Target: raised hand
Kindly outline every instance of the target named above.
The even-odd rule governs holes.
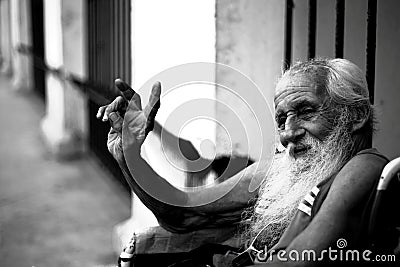
[[[155,117],[160,106],[161,83],[157,82],[153,85],[151,94],[149,98],[149,103],[142,110],[141,98],[130,86],[120,79],[115,79],[115,86],[121,91],[121,96],[119,96],[115,99],[110,104],[100,107],[96,116],[99,120],[101,117],[103,121],[110,121],[111,129],[108,136],[107,145],[108,149],[117,161],[120,162],[124,160],[122,146],[122,129],[124,118],[125,120],[126,131],[124,135],[124,143],[132,148],[136,149],[139,154],[140,152],[140,148],[149,132],[153,129]]]

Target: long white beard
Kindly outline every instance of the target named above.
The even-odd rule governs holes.
[[[262,245],[266,245],[270,248],[277,242],[293,217],[301,200],[310,192],[313,187],[323,180],[338,172],[351,155],[352,147],[353,142],[349,133],[345,126],[337,126],[330,136],[323,142],[307,136],[299,142],[303,145],[307,145],[311,147],[306,153],[295,159],[290,153],[281,154],[277,154],[272,165],[271,169],[263,183],[259,192],[259,196],[255,205],[254,210],[250,211],[250,224],[245,233],[247,239],[251,239],[261,231],[263,232],[257,239]]]

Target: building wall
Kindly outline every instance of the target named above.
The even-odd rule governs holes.
[[[350,60],[356,64],[365,72],[366,70],[366,66],[367,24],[366,16],[367,12],[367,1],[359,0],[353,1],[346,1],[345,12],[345,36],[344,57]]]
[[[273,100],[274,84],[280,73],[283,57],[284,15],[284,1],[236,1],[220,0],[217,3],[217,61],[234,67],[250,77],[259,87],[271,104]],[[373,145],[392,158],[400,155],[400,124],[397,114],[400,114],[400,108],[397,103],[400,98],[400,75],[398,75],[398,59],[400,55],[397,46],[400,40],[400,19],[398,15],[400,8],[398,1],[394,0],[378,1],[375,96],[375,105],[377,109],[378,130],[373,140]],[[361,0],[345,1],[345,20],[344,57],[354,62],[365,72],[366,62],[367,1]],[[317,2],[317,34],[316,55],[322,57],[335,57],[335,0],[322,0]],[[294,0],[293,19],[292,61],[305,60],[307,56],[308,14],[308,0]],[[252,135],[256,128],[253,124],[249,136],[232,133],[234,143],[233,148],[237,154],[244,154],[249,150],[252,157],[257,158],[256,150],[263,142]],[[224,90],[217,90],[217,98],[233,105],[251,121],[253,116],[240,106],[240,100],[231,96]],[[218,153],[229,153],[230,147],[226,145],[228,137],[224,133],[224,129],[217,127],[217,147]],[[234,123],[234,116],[217,107],[217,117],[222,121],[228,123]],[[235,78],[225,73],[217,73],[217,81],[230,83],[235,88]],[[246,147],[247,140],[255,140],[255,148]],[[246,94],[246,89],[237,89],[239,94]]]
[[[384,1],[378,1],[377,34],[376,76],[375,87],[375,104],[377,109],[378,131],[374,139],[374,145],[380,149],[384,153],[391,158],[400,157],[400,107],[399,103],[400,99],[400,74],[399,65],[400,53],[398,45],[400,41],[400,15],[399,17],[400,7],[399,2],[395,0],[386,0]]]
[[[308,36],[307,32],[308,26],[308,1],[304,0],[293,0],[294,7],[293,10],[293,23],[292,46],[292,62],[301,61],[307,59],[307,40]]]
[[[271,134],[260,136],[260,125],[267,125],[273,128],[271,115],[264,110],[266,102],[273,108],[274,85],[281,72],[283,59],[284,37],[284,1],[276,0],[270,1],[256,0],[252,1],[228,0],[218,0],[216,14],[217,37],[216,48],[217,62],[231,66],[250,78],[258,87],[264,99],[261,99],[259,94],[255,90],[241,83],[240,77],[233,72],[217,71],[217,83],[226,85],[237,93],[237,96],[222,88],[217,88],[217,100],[233,108],[240,116],[240,122],[237,121],[237,117],[233,112],[221,105],[217,105],[217,119],[222,125],[234,127],[228,133],[221,127],[217,127],[217,154],[230,154],[232,149],[234,154],[243,155],[249,154],[254,159],[258,159],[261,146],[272,143],[274,129],[266,129]],[[240,129],[245,128],[246,132]],[[245,96],[247,99],[240,98]]]

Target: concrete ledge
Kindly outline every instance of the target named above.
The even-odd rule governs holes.
[[[14,69],[13,70],[13,74],[11,82],[13,89],[14,90],[18,92],[27,92],[32,91],[33,86],[32,73],[32,62],[29,57],[22,55],[21,56],[18,52],[14,52],[12,55],[14,58],[13,65]]]
[[[154,215],[141,201],[134,193],[132,193],[131,202],[131,217],[128,219],[114,226],[113,233],[113,247],[118,255],[124,246],[128,244],[128,243],[132,237],[134,231],[138,233],[150,227],[159,227],[158,221]]]
[[[134,222],[133,218],[130,218],[114,226],[112,234],[112,245],[115,253],[118,255],[120,254],[124,246],[126,246],[133,235],[135,227],[134,226]]]

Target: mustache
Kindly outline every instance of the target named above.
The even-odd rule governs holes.
[[[320,142],[308,135],[304,136],[300,141],[294,142],[290,142],[287,146],[285,151],[287,155],[293,158],[298,153],[303,152],[307,152],[315,150],[317,145],[318,145],[322,142]]]

